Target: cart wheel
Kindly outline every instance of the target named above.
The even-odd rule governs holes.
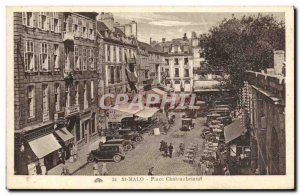
[[[133,146],[131,144],[127,144],[125,147],[127,151],[129,151],[133,149]]]
[[[91,162],[89,163],[94,162],[95,158],[91,153],[88,157],[88,162]]]
[[[113,155],[113,161],[117,163],[121,161],[122,159],[123,158],[119,155],[115,155],[114,157]]]
[[[136,137],[135,140],[137,142],[141,142],[142,140],[142,138],[140,137]]]

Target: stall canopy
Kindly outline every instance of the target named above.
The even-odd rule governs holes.
[[[34,140],[29,142],[29,144],[32,150],[36,156],[40,159],[53,152],[61,148],[61,146],[56,139],[53,134],[50,134],[45,136]]]
[[[55,133],[67,144],[73,140],[74,140],[74,136],[65,128],[61,128],[63,129],[56,130]]]
[[[144,109],[136,113],[135,115],[142,118],[146,118],[146,119],[153,116],[159,109],[155,108],[153,108],[145,107]]]
[[[164,91],[158,88],[153,88],[152,90],[156,93],[162,96],[167,95],[167,92]]]
[[[144,108],[143,104],[141,107],[138,103],[126,103],[118,105],[117,105],[112,108],[114,110],[127,113],[130,114],[134,114],[144,109]]]
[[[229,125],[224,127],[224,131],[225,143],[228,143],[233,140],[237,138],[243,134],[244,129],[241,125],[240,119],[237,120],[233,121],[234,122]]]

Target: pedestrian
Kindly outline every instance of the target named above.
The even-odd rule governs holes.
[[[184,150],[185,148],[184,143],[181,143],[179,147],[180,153],[180,155],[184,155]]]
[[[164,144],[164,156],[167,157],[168,157],[168,146],[166,141]]]
[[[159,149],[160,151],[164,151],[164,147],[165,143],[164,140],[161,140]]]
[[[69,170],[67,165],[66,164],[64,160],[63,162],[62,171],[61,175],[69,175]]]
[[[107,169],[105,161],[102,166],[102,175],[104,175],[104,176],[108,174],[108,170]]]
[[[42,175],[47,175],[48,173],[47,174],[47,169],[45,165],[43,164],[42,163],[41,168]]]
[[[154,175],[154,167],[151,167],[148,172],[149,177],[150,175]]]
[[[173,146],[171,142],[168,148],[169,150],[169,154],[170,158],[172,158],[173,148]]]
[[[41,175],[42,173],[40,162],[39,161],[36,165],[36,173],[37,175]]]
[[[73,159],[75,163],[77,159],[77,146],[75,143],[73,146]]]
[[[94,176],[98,176],[99,174],[99,169],[98,162],[99,161],[95,160],[93,167]]]

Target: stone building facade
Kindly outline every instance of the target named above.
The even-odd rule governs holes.
[[[14,81],[15,85],[14,92],[15,140],[15,174],[30,174],[30,167],[39,162],[45,165],[48,170],[60,163],[58,156],[58,150],[64,147],[67,151],[70,143],[77,144],[79,148],[88,143],[91,136],[95,135],[97,131],[97,90],[98,86],[97,59],[97,51],[95,35],[96,21],[96,13],[39,12],[16,12],[14,15]],[[67,143],[59,142],[59,136],[55,133],[60,130],[70,135],[71,139]],[[41,144],[46,142],[48,146],[46,149]]]
[[[252,137],[251,140],[252,145],[251,150],[252,168],[256,168],[259,174],[282,175],[286,174],[286,147],[285,124],[285,79],[281,71],[274,71],[270,69],[268,71],[263,73],[259,72],[247,72],[247,77],[249,92],[249,112],[251,132]],[[275,67],[279,64],[282,68],[284,58],[276,56],[277,54],[281,55],[283,52],[275,52],[274,61],[274,70],[279,69]],[[281,59],[281,63],[277,61]]]
[[[136,38],[137,24],[134,22],[125,25],[121,25],[114,21],[113,14],[109,13],[100,13],[97,18],[97,33],[98,41],[101,47],[100,51],[101,59],[103,63],[103,75],[105,87],[105,93],[125,93],[129,91],[128,83],[125,72],[126,66],[126,57],[128,62],[128,60],[132,59],[136,61],[137,57],[137,42]]]
[[[193,87],[193,72],[194,62],[193,51],[191,45],[191,39],[187,38],[186,32],[182,38],[174,39],[167,41],[163,37],[162,42],[158,42],[154,41],[150,44],[155,47],[155,46],[159,45],[164,53],[164,57],[165,63],[163,69],[165,73],[166,78],[165,85],[169,88],[173,88],[175,92],[191,92]]]

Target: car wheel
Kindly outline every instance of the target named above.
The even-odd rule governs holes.
[[[113,155],[113,161],[117,163],[121,161],[122,159],[123,158],[119,155],[115,155],[114,157]]]
[[[88,157],[88,162],[94,162],[95,158],[91,153]]]
[[[142,138],[140,137],[136,137],[135,140],[137,142],[141,142],[142,140]]]
[[[133,146],[130,144],[129,144],[125,146],[126,150],[129,151],[133,149]]]

